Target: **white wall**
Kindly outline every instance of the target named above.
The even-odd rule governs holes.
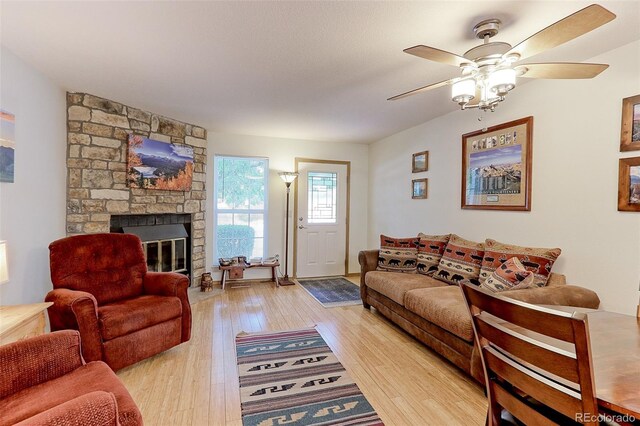
[[[640,152],[620,154],[619,149],[622,98],[640,94],[640,40],[587,61],[611,64],[610,68],[593,80],[536,81],[516,88],[494,113],[486,115],[485,125],[490,126],[528,116],[534,115],[532,205],[532,212],[501,212],[461,210],[460,205],[461,171],[461,135],[484,127],[477,119],[477,111],[456,111],[377,142],[370,148],[369,211],[369,246],[377,247],[379,232],[399,237],[414,235],[420,231],[431,233],[453,233],[478,241],[490,238],[521,245],[563,248],[563,253],[553,270],[566,274],[569,282],[594,289],[602,299],[602,308],[635,315],[640,277],[640,213],[617,212],[618,158],[640,156]],[[426,149],[430,151],[430,171],[412,176],[410,169],[411,154]],[[429,198],[425,200],[410,200],[410,184],[412,177],[429,177]],[[448,93],[442,88],[441,101],[447,103]]]
[[[0,286],[0,301],[1,305],[43,302],[46,294],[52,287],[49,274],[48,243],[65,235],[66,164],[66,107],[65,92],[40,73],[23,62],[3,46],[0,55],[0,107],[16,116],[16,150],[15,183],[0,183],[0,240],[6,240],[8,247],[10,282]]]
[[[268,235],[268,255],[280,254],[282,260],[284,256],[284,220],[286,197],[285,185],[276,173],[283,171],[294,171],[296,157],[331,160],[351,161],[351,214],[350,229],[349,272],[359,272],[357,257],[358,252],[367,247],[367,209],[368,145],[359,144],[310,141],[242,135],[214,133],[210,131],[208,135],[207,198],[210,202],[207,212],[207,269],[211,270],[215,255],[213,234],[214,230],[213,205],[215,198],[213,191],[214,168],[214,155],[231,155],[268,157],[270,170],[269,176]],[[293,222],[292,218],[294,186],[291,191],[289,254],[289,274],[292,275],[293,265]],[[259,269],[246,272],[244,278],[266,277],[269,271]]]

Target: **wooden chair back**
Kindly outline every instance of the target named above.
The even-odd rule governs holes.
[[[566,424],[574,422],[587,425],[597,425],[598,407],[596,398],[587,318],[584,313],[567,313],[553,310],[500,296],[463,282],[461,288],[470,311],[476,340],[480,353],[485,375],[489,408],[487,422],[490,426],[500,424],[502,408],[527,425],[545,425]]]

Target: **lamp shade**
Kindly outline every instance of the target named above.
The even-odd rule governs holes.
[[[278,173],[281,178],[286,184],[290,184],[291,183],[297,178],[298,174],[297,172],[280,172]]]
[[[9,281],[8,265],[7,258],[7,248],[6,241],[0,241],[0,285]]]
[[[489,76],[488,83],[489,89],[494,92],[500,96],[504,96],[511,90],[515,87],[516,83],[516,70],[509,68],[504,68],[506,69],[501,69],[494,72]]]
[[[452,101],[459,103],[465,103],[471,101],[475,96],[475,89],[476,83],[474,79],[466,79],[455,82],[452,86]]]

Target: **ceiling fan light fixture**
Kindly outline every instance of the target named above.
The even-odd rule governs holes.
[[[476,91],[476,84],[475,80],[471,78],[472,79],[466,79],[460,80],[452,84],[452,100],[457,103],[461,105],[465,104],[474,99]]]
[[[495,71],[489,75],[488,80],[488,86],[490,91],[495,93],[500,97],[504,96],[511,90],[516,87],[516,71],[511,68],[506,68]]]
[[[507,53],[504,57],[504,60],[509,63],[514,63],[520,60],[520,54],[519,54],[515,52],[511,53]]]
[[[592,4],[546,27],[514,46],[509,43],[491,40],[500,31],[501,21],[497,19],[488,19],[480,22],[473,28],[477,38],[482,39],[483,43],[468,50],[462,56],[433,47],[422,45],[418,45],[404,50],[404,52],[429,60],[460,68],[460,75],[434,84],[430,84],[389,98],[395,100],[448,85],[452,86],[451,99],[459,105],[462,110],[476,108],[482,111],[494,111],[497,105],[505,100],[508,93],[515,88],[517,77],[540,79],[583,79],[594,78],[607,68],[607,64],[575,63],[566,62],[521,64],[520,61],[570,41],[598,28],[614,19],[616,15],[599,5]],[[475,99],[475,104],[469,103]]]

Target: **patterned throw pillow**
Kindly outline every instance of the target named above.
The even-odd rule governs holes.
[[[432,276],[438,268],[439,261],[440,261],[450,238],[450,234],[444,235],[428,235],[421,233],[418,234],[419,240],[417,255],[417,272],[425,275]]]
[[[507,290],[514,290],[534,287],[534,274],[523,266],[517,257],[512,257],[503,263],[482,283],[480,287],[495,292],[499,292]]]
[[[478,243],[464,239],[452,233],[444,253],[440,261],[436,272],[434,278],[447,283],[456,285],[462,280],[467,279],[472,283],[476,285],[480,284],[478,280],[481,265],[484,253],[484,247],[483,243]]]
[[[481,282],[485,281],[499,266],[511,257],[517,257],[526,269],[534,273],[534,282],[535,286],[542,287],[546,285],[554,263],[561,253],[561,248],[533,248],[504,244],[488,238],[485,242],[485,253],[481,268],[480,277]]]
[[[378,270],[395,272],[416,273],[417,259],[417,248],[419,240],[417,237],[407,238],[392,238],[384,235],[380,235],[380,248],[378,260]]]
[[[497,268],[479,287],[496,293],[507,290],[519,290],[526,288],[535,287],[533,280],[534,277],[533,272],[527,270],[520,262],[517,257],[512,257]]]

